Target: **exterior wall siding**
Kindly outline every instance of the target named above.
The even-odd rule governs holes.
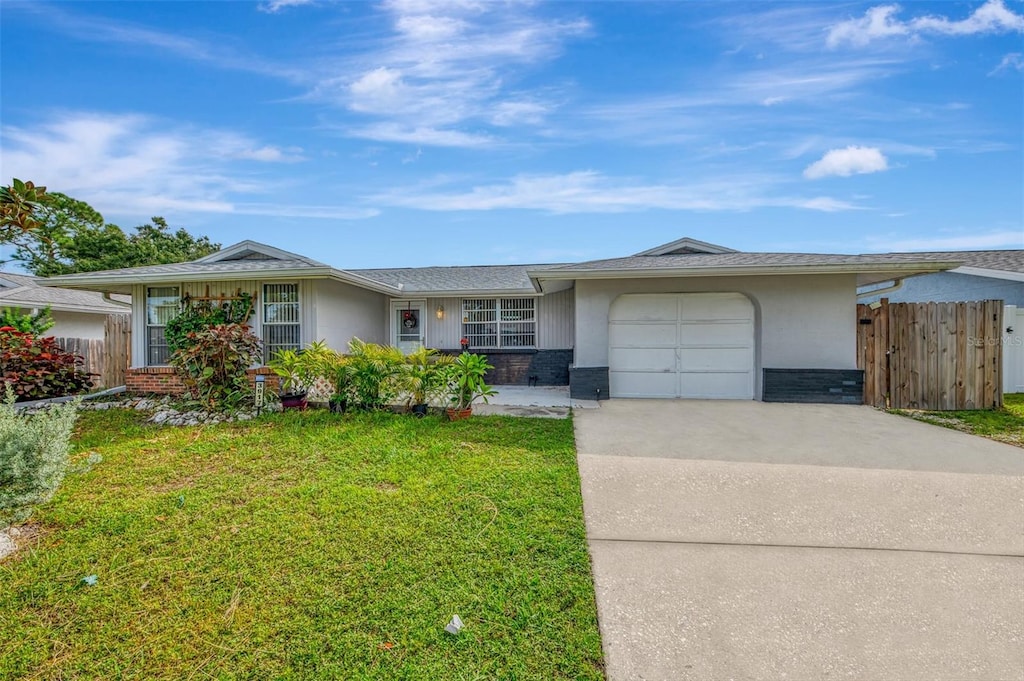
[[[1003,300],[1005,304],[1024,308],[1024,282],[950,272],[941,272],[904,279],[903,287],[893,292],[859,297],[858,301],[862,303],[871,303],[887,297],[891,303],[914,302],[955,302],[985,300]]]
[[[574,290],[569,290],[535,298],[535,313],[537,321],[537,350],[556,350],[572,349],[574,333]],[[426,323],[425,334],[427,347],[449,350],[459,349],[462,336],[462,302],[464,297],[409,298],[414,301],[425,301],[426,307],[425,311]],[[387,343],[391,343],[390,317],[387,324]],[[437,319],[437,309],[443,306],[444,314],[442,319]],[[482,294],[482,298],[496,297]]]
[[[387,329],[387,296],[340,282],[325,280],[309,281],[313,294],[308,297],[311,304],[306,306],[314,321],[308,324],[312,334],[308,341],[325,339],[329,347],[342,352],[347,351],[349,342],[356,337],[367,342],[390,344]]]
[[[576,327],[579,331],[577,338],[575,368],[608,368],[608,321],[611,302],[624,293],[739,292],[750,298],[755,307],[755,368],[757,379],[754,396],[761,395],[761,368],[856,369],[856,284],[854,275],[810,275],[806,276],[783,276],[627,279],[623,280],[581,280],[576,282]]]

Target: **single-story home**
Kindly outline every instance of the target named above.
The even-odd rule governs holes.
[[[33,313],[48,307],[55,324],[46,334],[50,336],[91,340],[104,340],[105,321],[109,314],[130,314],[132,307],[129,299],[124,296],[112,297],[100,292],[66,289],[40,285],[47,280],[28,275],[0,271],[0,309],[10,308],[21,314]]]
[[[961,265],[951,270],[861,287],[858,293],[858,302],[873,303],[884,297],[893,303],[955,302],[985,300],[1000,300],[1004,301],[1003,368],[1003,393],[1024,393],[1024,249],[1009,250],[903,253],[898,255],[910,258],[961,261]]]
[[[128,387],[143,390],[173,389],[163,325],[177,312],[182,298],[229,296],[244,290],[257,300],[252,324],[264,343],[267,360],[279,349],[301,347],[319,338],[342,350],[353,337],[410,350],[423,345],[457,353],[464,340],[471,351],[484,353],[496,367],[489,380],[493,383],[569,384],[572,395],[579,398],[621,397],[771,399],[799,392],[805,400],[860,402],[860,373],[856,368],[856,299],[858,286],[955,268],[960,261],[897,255],[838,255],[740,252],[686,237],[627,257],[567,264],[434,267],[382,269],[339,269],[298,254],[246,240],[193,262],[59,276],[48,281],[49,285],[133,296],[133,364]]]

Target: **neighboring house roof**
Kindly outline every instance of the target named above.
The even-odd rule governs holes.
[[[435,267],[349,270],[354,273],[395,286],[401,286],[404,293],[424,293],[449,295],[478,293],[484,291],[491,293],[536,293],[527,271],[550,268],[556,265],[496,265],[492,266],[439,266]]]
[[[49,307],[54,311],[102,314],[122,314],[130,312],[129,300],[114,302],[106,300],[102,293],[40,286],[41,278],[26,275],[4,272],[0,272],[0,307],[35,308]]]

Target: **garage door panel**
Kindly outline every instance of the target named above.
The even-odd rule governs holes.
[[[737,294],[683,294],[682,299],[680,319],[685,320],[749,319],[751,315],[751,305],[748,299]]]
[[[611,347],[664,347],[669,346],[673,347],[677,344],[678,328],[676,322],[670,323],[655,323],[633,324],[614,323],[609,326],[609,334]]]
[[[610,373],[610,386],[611,394],[618,397],[638,397],[673,398],[677,396],[678,386],[678,376],[675,372],[669,373],[655,373],[621,372],[616,371]]]
[[[680,374],[681,392],[690,398],[699,399],[753,399],[753,386],[752,375],[748,373],[684,373]]]
[[[675,372],[677,367],[676,348],[612,348],[610,355],[610,361],[615,370],[621,371]]]
[[[679,353],[679,367],[681,371],[698,370],[716,370],[739,371],[749,374],[748,358],[751,352],[749,348],[680,348]]]
[[[611,321],[676,321],[678,317],[678,301],[674,298],[668,298],[663,295],[637,295],[629,297],[628,304],[613,306],[610,317]]]
[[[625,294],[615,301],[609,313],[609,358],[611,395],[617,397],[675,397],[717,399],[752,399],[754,380],[754,308],[745,296],[733,293],[698,294]]]
[[[749,322],[731,323],[733,322],[723,323],[718,322],[702,324],[683,324],[679,332],[681,346],[735,345],[749,346],[752,338],[752,329]]]

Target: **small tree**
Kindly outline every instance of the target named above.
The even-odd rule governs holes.
[[[0,528],[25,520],[36,506],[49,500],[57,490],[67,472],[70,436],[77,417],[78,401],[56,405],[32,415],[20,415],[14,410],[14,394],[8,390],[6,399],[0,405]]]
[[[219,410],[238,408],[252,393],[246,370],[259,361],[262,355],[261,342],[245,324],[222,324],[190,332],[186,335],[187,343],[172,354],[170,362],[179,372],[192,395],[203,403],[204,408]]]

